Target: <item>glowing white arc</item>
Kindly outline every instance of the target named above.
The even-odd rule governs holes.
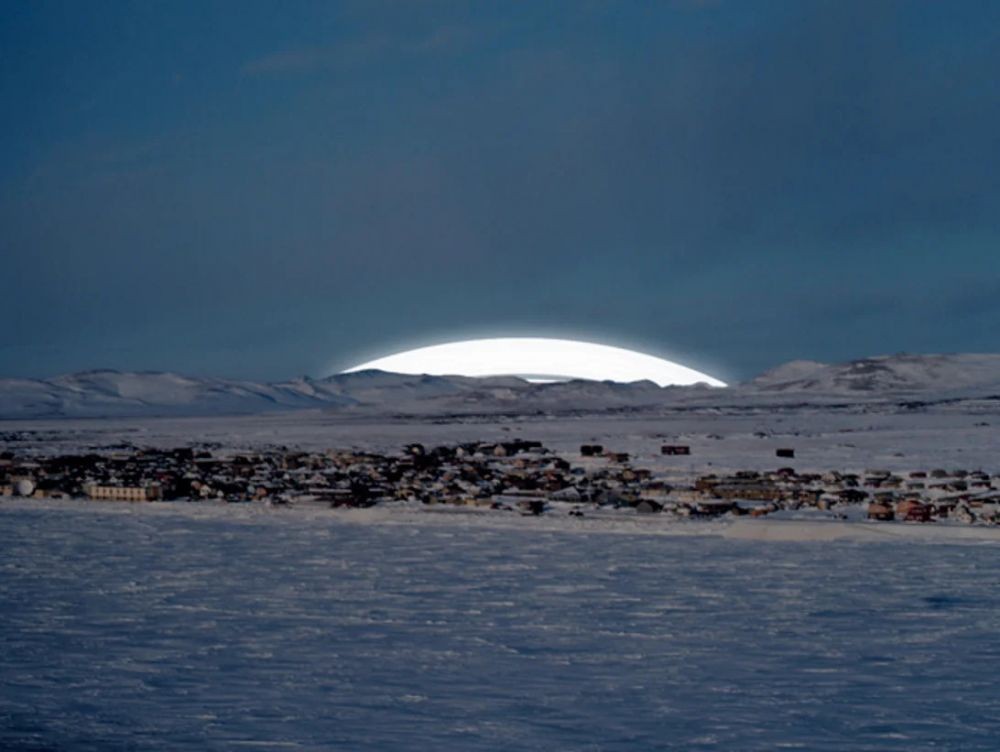
[[[410,350],[380,358],[346,369],[345,373],[371,369],[408,374],[483,376],[519,376],[537,380],[584,379],[588,380],[626,382],[649,380],[661,386],[703,383],[721,388],[725,383],[706,374],[664,359],[634,351],[605,345],[569,340],[542,338],[494,338],[455,342]]]

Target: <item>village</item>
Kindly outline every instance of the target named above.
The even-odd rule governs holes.
[[[630,455],[586,443],[573,458],[551,451],[536,441],[517,439],[497,443],[477,442],[431,447],[411,443],[394,455],[345,449],[311,453],[277,446],[257,451],[225,451],[207,446],[160,449],[131,447],[113,452],[20,457],[9,451],[0,454],[0,496],[126,502],[204,501],[265,504],[276,507],[351,508],[406,504],[426,508],[459,507],[534,515],[566,514],[581,517],[599,510],[641,515],[658,514],[693,520],[737,516],[763,517],[777,513],[817,510],[845,520],[850,509],[869,520],[925,523],[943,520],[980,525],[1000,525],[1000,477],[980,470],[919,469],[904,474],[872,469],[861,472],[800,472],[788,466],[773,470],[701,474],[661,468],[655,471],[633,465]],[[663,460],[690,457],[691,448],[684,445],[661,445]],[[775,460],[794,460],[794,448],[776,449]]]

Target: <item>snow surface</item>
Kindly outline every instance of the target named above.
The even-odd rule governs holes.
[[[489,515],[425,516],[391,524],[382,515],[311,513],[233,505],[44,503],[21,500],[0,503],[0,749],[228,750],[250,748],[316,750],[635,750],[640,749],[993,750],[1000,731],[1000,593],[997,543],[898,540],[782,542],[723,537],[732,526],[684,525],[674,534],[642,534],[636,530],[536,526],[546,519],[519,518],[495,527]]]
[[[783,409],[717,409],[660,414],[645,412],[603,416],[446,416],[429,419],[406,417],[393,419],[313,411],[234,417],[0,421],[0,436],[9,449],[22,453],[71,453],[123,446],[175,447],[203,441],[224,450],[280,445],[310,450],[353,448],[394,453],[411,441],[431,445],[476,441],[496,441],[517,437],[540,441],[578,464],[580,444],[600,443],[610,450],[630,452],[634,466],[688,474],[734,469],[772,470],[785,465],[804,472],[855,471],[876,468],[904,472],[937,468],[1000,471],[1000,402],[968,402],[910,409],[882,406],[859,411],[809,406]],[[659,451],[663,443],[689,444],[691,456],[663,457]],[[775,458],[776,448],[793,447],[797,456],[791,460]]]

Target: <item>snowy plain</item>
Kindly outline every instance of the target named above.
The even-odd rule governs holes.
[[[29,750],[286,749],[318,750],[955,749],[994,749],[1000,732],[999,549],[996,542],[913,540],[775,542],[726,537],[710,524],[650,535],[634,530],[536,526],[540,519],[519,518],[505,526],[413,518],[394,524],[370,515],[303,513],[246,506],[170,504],[127,505],[21,501],[0,503],[0,748]]]
[[[224,450],[284,446],[306,450],[351,449],[393,452],[414,441],[430,446],[470,441],[497,441],[515,437],[542,441],[544,445],[577,461],[580,443],[601,442],[608,449],[631,452],[635,466],[694,472],[723,469],[775,469],[777,447],[794,447],[796,459],[782,462],[802,471],[857,470],[876,467],[899,471],[939,467],[977,469],[1000,474],[1000,402],[982,406],[966,403],[957,408],[946,405],[915,410],[888,405],[867,406],[863,409],[840,410],[818,407],[749,410],[712,409],[666,414],[645,411],[622,415],[589,415],[453,416],[433,420],[417,417],[350,417],[319,410],[222,417],[69,419],[0,421],[2,445],[20,453],[67,453],[121,447],[172,447],[204,442]],[[662,443],[685,443],[693,450],[689,457],[664,458],[660,453]]]

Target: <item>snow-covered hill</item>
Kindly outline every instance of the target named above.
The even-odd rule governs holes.
[[[868,358],[841,364],[827,364],[810,361],[793,361],[771,370],[754,379],[748,386],[761,392],[799,392],[848,395],[855,394],[899,394],[934,391],[947,392],[971,389],[1000,390],[1000,354],[913,355],[900,354]]]
[[[307,409],[329,409],[351,414],[421,415],[487,413],[578,413],[665,407],[715,406],[762,407],[807,402],[823,403],[849,401],[866,403],[912,397],[926,400],[1000,396],[1000,354],[962,354],[958,355],[898,355],[874,357],[842,364],[794,361],[771,370],[745,384],[721,389],[703,386],[661,387],[647,381],[628,383],[578,381],[533,384],[515,377],[481,378],[396,374],[379,371],[364,371],[315,379],[306,377],[275,383],[193,377],[157,372],[88,371],[44,380],[0,379],[0,418],[18,418],[249,414]]]
[[[317,398],[300,382],[272,384],[220,379],[188,377],[170,373],[142,372],[138,373],[101,370],[67,375],[45,380],[0,380],[0,416],[9,418],[24,417],[88,417],[154,415],[189,415],[251,413],[277,409],[292,409],[326,405],[341,406],[351,404],[350,398],[330,393]]]

